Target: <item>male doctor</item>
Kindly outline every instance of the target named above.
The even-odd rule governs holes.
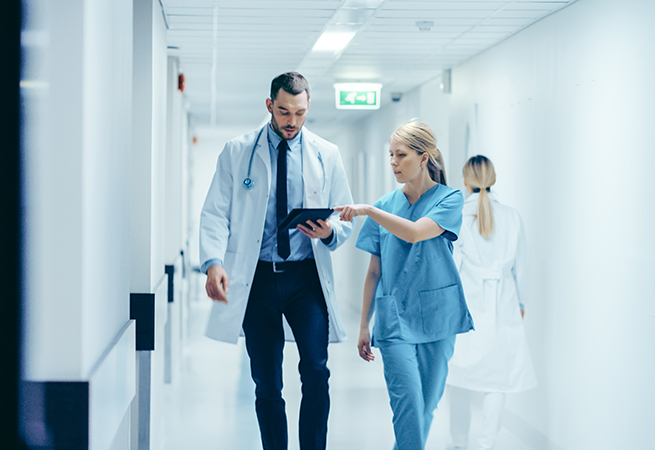
[[[265,101],[272,120],[262,128],[231,140],[219,156],[216,171],[201,214],[200,231],[200,258],[202,271],[207,274],[206,292],[214,301],[207,332],[210,338],[235,343],[242,329],[251,365],[251,374],[256,386],[256,410],[264,450],[286,450],[288,442],[285,403],[281,394],[283,382],[282,362],[285,337],[295,339],[300,357],[299,369],[303,394],[300,408],[299,435],[301,450],[325,450],[329,407],[327,352],[328,341],[342,341],[346,336],[336,302],[330,253],[340,246],[352,233],[352,223],[336,220],[310,221],[296,229],[278,232],[277,226],[292,208],[323,208],[353,203],[338,148],[303,127],[310,105],[310,89],[307,80],[300,73],[290,72],[276,77],[271,84],[270,98]]]

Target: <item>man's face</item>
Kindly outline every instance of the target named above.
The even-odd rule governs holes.
[[[275,132],[282,138],[286,140],[291,140],[299,133],[305,121],[310,104],[306,90],[297,95],[290,94],[282,89],[279,89],[276,100],[266,99],[266,105],[268,110],[272,115],[271,120],[272,126]]]

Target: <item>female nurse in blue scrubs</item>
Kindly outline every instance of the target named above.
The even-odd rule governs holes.
[[[396,179],[403,187],[385,195],[372,206],[363,204],[339,207],[342,220],[351,221],[356,216],[368,216],[360,231],[356,246],[372,255],[365,283],[360,334],[358,344],[359,355],[366,361],[374,361],[371,345],[378,348],[383,359],[384,373],[393,414],[393,424],[397,450],[424,450],[433,415],[444,390],[449,360],[453,353],[456,334],[473,330],[473,323],[466,304],[460,278],[452,256],[453,243],[457,238],[462,222],[463,195],[460,191],[447,186],[441,152],[437,149],[435,136],[426,124],[411,122],[395,131],[390,140],[390,163]],[[372,339],[369,330],[369,323],[374,313],[375,317]]]

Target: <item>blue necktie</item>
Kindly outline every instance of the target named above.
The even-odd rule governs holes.
[[[288,204],[287,199],[287,154],[288,146],[287,141],[283,139],[278,146],[277,175],[276,213],[278,225],[286,217]],[[286,260],[290,256],[289,229],[282,231],[278,231],[277,235],[278,251],[279,256]]]

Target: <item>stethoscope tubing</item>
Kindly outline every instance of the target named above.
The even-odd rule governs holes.
[[[254,182],[250,177],[253,159],[255,151],[256,151],[257,145],[262,134],[266,127],[265,125],[260,131],[256,140],[254,144],[251,152],[247,174],[247,177],[244,179],[243,184],[244,188],[250,189],[254,186]]]
[[[251,151],[248,168],[247,175],[242,184],[245,189],[252,189],[254,186],[254,181],[250,178],[251,172],[252,164],[257,145],[261,136],[266,127],[265,125],[260,131],[255,142]],[[325,185],[325,168],[320,151],[318,157],[324,174],[323,178],[323,182]]]

